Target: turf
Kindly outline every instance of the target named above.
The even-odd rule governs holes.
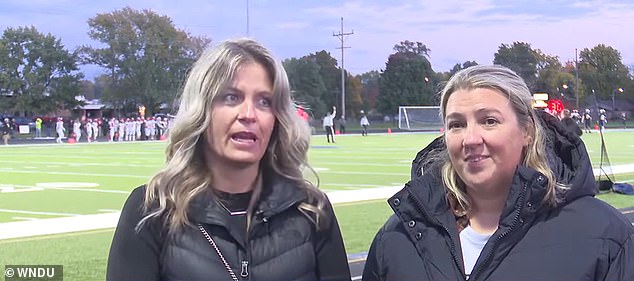
[[[130,190],[148,180],[150,176],[160,168],[164,160],[163,153],[166,143],[158,142],[138,143],[107,143],[50,145],[0,146],[0,209],[13,210],[0,212],[0,223],[20,220],[56,217],[66,214],[96,214],[120,209]],[[320,186],[323,190],[346,190],[385,186],[401,186],[409,179],[411,158],[438,134],[372,134],[367,137],[352,135],[338,137],[335,144],[327,143],[324,136],[314,136],[309,154],[310,163],[318,173]],[[66,234],[4,240],[0,240],[0,265],[15,264],[63,264],[66,280],[104,280],[107,255],[113,229]],[[335,209],[343,234],[348,254],[366,251],[375,233],[392,212],[383,200],[336,204]],[[607,149],[612,165],[634,164],[634,132],[609,132],[605,134]],[[599,198],[618,208],[634,207],[634,197],[609,193],[599,195]],[[596,168],[600,159],[600,139],[598,133],[582,135]],[[614,175],[617,181],[634,182],[634,173]],[[37,189],[34,191],[6,192],[10,189],[15,190]],[[19,211],[37,212],[33,214],[18,213]]]

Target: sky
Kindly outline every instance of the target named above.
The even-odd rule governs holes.
[[[344,38],[344,68],[355,75],[374,70],[382,70],[395,45],[404,40],[423,42],[430,50],[430,61],[435,72],[449,71],[457,62],[474,61],[480,64],[492,64],[494,55],[502,44],[511,44],[517,41],[530,43],[532,47],[552,56],[557,56],[563,62],[575,60],[575,49],[580,51],[603,43],[620,51],[625,66],[634,67],[634,37],[631,30],[634,26],[634,0],[477,0],[469,1],[447,0],[396,0],[392,1],[374,0],[278,0],[110,0],[106,1],[84,0],[0,0],[0,30],[10,27],[33,26],[43,33],[50,33],[60,39],[69,51],[82,45],[101,46],[89,38],[87,21],[98,14],[107,13],[127,7],[139,10],[148,9],[171,18],[176,27],[195,36],[205,36],[211,39],[213,44],[229,38],[248,36],[256,39],[266,46],[281,60],[294,57],[298,58],[324,49],[341,63],[341,40],[332,34],[341,32],[341,18],[343,18],[343,33],[354,33]],[[87,78],[92,79],[104,71],[95,66],[82,66]]]

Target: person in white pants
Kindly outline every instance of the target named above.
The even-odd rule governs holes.
[[[96,141],[99,135],[99,128],[100,128],[98,119],[93,119],[93,121],[91,125],[92,129],[92,133],[93,139],[91,140]]]
[[[114,139],[115,132],[116,132],[118,127],[118,123],[117,119],[113,117],[113,118],[110,119],[109,124],[109,140],[111,143]]]
[[[64,133],[66,129],[64,128],[63,119],[62,117],[59,117],[57,122],[56,123],[56,131],[58,135],[58,136],[56,140],[57,143],[62,143],[62,138],[66,137],[65,136]]]
[[[92,141],[93,137],[93,128],[92,123],[93,123],[92,119],[87,119],[87,123],[86,123],[85,127],[87,134],[87,141],[90,142]]]
[[[79,142],[82,134],[81,131],[81,123],[79,119],[76,119],[73,123],[73,132],[75,135],[75,141],[78,142]]]
[[[124,140],[124,134],[126,125],[125,123],[125,119],[121,118],[119,122],[118,129],[118,141],[120,142]]]

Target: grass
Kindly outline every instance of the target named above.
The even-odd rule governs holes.
[[[10,185],[16,189],[41,188],[34,192],[1,192],[0,209],[76,214],[96,214],[120,209],[130,190],[146,181],[162,165],[164,142],[148,143],[107,143],[40,146],[36,145],[0,147],[0,191]],[[314,136],[309,154],[310,162],[319,173],[320,187],[325,190],[339,190],[360,189],[377,186],[402,186],[409,178],[411,158],[433,138],[436,134],[392,134],[363,137],[356,135],[339,137],[336,144],[328,144],[323,136]],[[0,265],[15,264],[63,264],[66,280],[104,280],[108,250],[113,233],[112,229],[94,231],[5,240],[0,240]],[[349,254],[367,251],[373,237],[379,228],[392,213],[384,199],[360,202],[336,204],[335,209]],[[607,132],[605,136],[611,163],[615,165],[634,163],[634,147],[631,141],[634,132]],[[633,207],[634,203],[631,196],[608,193],[597,196],[617,208]],[[597,133],[583,136],[595,168],[600,160],[600,139]],[[14,213],[3,211],[0,215],[0,223],[19,220],[28,217],[33,219],[55,217],[60,215]],[[634,173],[616,175],[616,180],[634,182]]]

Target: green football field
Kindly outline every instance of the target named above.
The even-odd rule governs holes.
[[[135,143],[108,143],[45,145],[13,145],[0,147],[0,223],[114,213],[120,210],[130,191],[145,182],[163,163],[164,142],[139,142]],[[320,188],[326,191],[339,190],[352,190],[388,186],[400,186],[409,179],[411,158],[438,134],[377,134],[366,137],[355,135],[339,136],[336,144],[328,144],[324,136],[315,136],[311,143],[310,162],[319,175]],[[62,234],[15,238],[0,240],[0,265],[15,264],[64,264],[65,280],[104,280],[106,261],[113,228],[102,229]],[[374,200],[336,204],[335,208],[349,254],[367,251],[374,234],[391,213],[384,200]],[[613,167],[622,167],[634,164],[634,132],[610,131],[605,134],[608,155]],[[583,136],[595,167],[599,166],[600,154],[600,134],[594,133]],[[609,193],[598,196],[618,208],[634,206],[634,197]],[[627,172],[614,174],[617,182],[634,182],[634,168]]]

